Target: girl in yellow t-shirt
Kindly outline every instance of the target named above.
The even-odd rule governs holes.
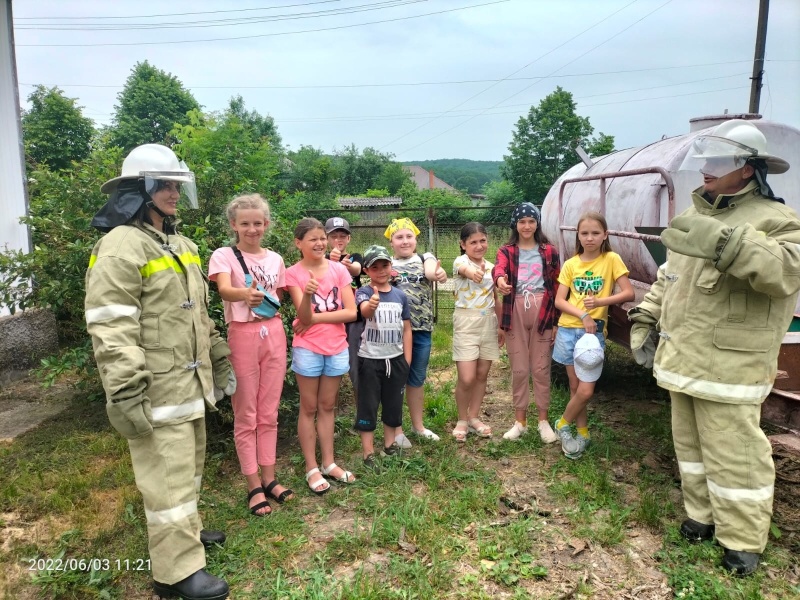
[[[578,459],[589,443],[587,404],[593,394],[596,381],[602,370],[605,325],[609,306],[634,300],[634,292],[628,276],[629,272],[619,255],[613,252],[608,237],[608,227],[604,216],[596,212],[589,212],[582,215],[578,221],[576,239],[576,255],[566,261],[559,276],[559,285],[555,301],[556,308],[561,311],[552,359],[566,366],[570,385],[570,400],[562,416],[555,424],[554,428],[562,443],[562,449],[567,458]],[[573,436],[570,425],[576,423],[577,436]],[[581,340],[585,336],[595,336],[596,340],[589,339]],[[615,284],[621,290],[614,294]]]

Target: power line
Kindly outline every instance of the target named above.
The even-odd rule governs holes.
[[[428,118],[432,115],[440,114],[436,111],[421,113],[403,113],[383,115],[349,116],[338,116],[282,118],[280,122],[313,122],[336,121],[385,120],[396,118]],[[615,91],[578,97],[574,100],[581,100],[599,97],[674,87],[737,77],[747,76],[749,71],[735,74],[655,86]],[[529,107],[529,104],[495,106],[483,108],[461,109],[457,112],[463,113],[467,111],[486,111],[496,108],[506,108]],[[479,115],[458,114],[454,117],[475,116]],[[492,114],[513,114],[508,112]]]
[[[612,40],[650,16],[665,6],[672,2],[672,0],[667,1],[620,31],[616,33],[609,38],[591,48],[585,52],[553,71],[550,75],[554,74]],[[470,121],[477,115],[470,117],[450,128],[416,145],[401,152],[400,154],[404,154],[407,152],[425,144],[465,124]],[[530,85],[493,105],[493,108],[528,90],[538,82],[535,82]]]
[[[582,107],[587,107],[602,106],[646,101],[678,97],[682,97],[710,93],[715,93],[725,91],[749,89],[749,85],[747,86],[742,86],[697,92],[682,94],[675,94],[671,95],[638,99],[625,100],[603,103],[585,104],[581,104]]]
[[[195,15],[206,14],[232,13],[256,11],[299,7],[320,4],[326,4],[335,2],[339,2],[342,0],[319,0],[317,1],[298,4],[284,5],[272,7],[253,8],[243,9],[230,9],[224,10],[158,14],[146,15],[108,16],[86,16],[78,17],[64,16],[42,17],[15,17],[13,21],[46,19],[47,20],[71,20],[86,19],[101,20],[162,17]]]
[[[412,120],[428,118],[428,113],[415,114],[409,113],[405,114],[356,117],[339,117],[296,119],[274,117],[275,121],[281,123],[301,123],[305,122],[316,123],[324,123],[330,121],[359,122],[363,121],[399,119],[404,120]],[[577,103],[584,107],[600,106],[638,102],[674,97],[679,97],[733,90],[746,89],[740,86],[725,88],[664,96],[622,100],[603,103],[585,104]],[[482,116],[506,115],[511,114],[519,114],[519,110],[496,112],[488,112],[489,109],[481,109],[480,113],[474,115],[456,114],[448,114],[441,118],[459,118],[467,116],[472,118]],[[575,99],[576,101],[585,98],[592,98],[600,95],[595,95]],[[513,105],[499,107],[512,109]]]
[[[243,85],[201,86],[186,84],[187,89],[316,89],[346,89],[425,86],[470,84],[480,83],[510,81],[525,81],[549,78],[567,78],[636,73],[664,70],[683,69],[701,67],[751,63],[751,59],[744,60],[686,65],[624,70],[583,73],[542,75],[526,77],[513,77],[498,79],[459,80],[422,82],[363,83],[353,84],[284,85],[257,86]],[[87,84],[43,84],[19,83],[19,85],[32,86],[41,85],[64,88],[70,87],[87,88],[100,88],[121,89],[125,85]],[[775,59],[766,59],[766,62],[783,62]]]
[[[170,40],[147,42],[87,43],[69,44],[23,44],[17,43],[15,47],[92,47],[125,46],[166,45],[186,44],[249,39],[293,35],[355,28],[377,24],[410,20],[424,17],[449,13],[508,2],[511,0],[494,0],[489,2],[425,13],[417,15],[406,16],[360,23],[297,31],[260,34],[221,38],[213,38],[193,40]]]
[[[571,38],[530,62],[521,68],[513,72],[501,81],[516,74],[584,34],[627,8],[639,0],[634,0],[621,8],[577,34]],[[398,137],[383,145],[379,150],[382,150],[402,139],[412,134],[433,122],[437,119],[435,118],[427,122]],[[497,85],[496,83],[489,86],[448,110],[441,114],[444,115],[454,110]]]
[[[258,17],[245,17],[233,19],[223,19],[200,21],[185,21],[154,23],[94,24],[79,23],[75,24],[28,24],[17,26],[16,30],[55,31],[124,31],[168,29],[192,29],[214,27],[229,27],[262,23],[346,15],[397,7],[429,1],[430,0],[382,0],[384,1],[347,7],[341,7],[325,10]]]
[[[399,113],[401,114],[333,117],[312,117],[284,118],[272,116],[276,123],[306,123],[323,124],[329,122],[357,122],[395,120],[416,120],[429,118],[431,113]],[[575,98],[577,104],[583,107],[603,106],[647,101],[678,97],[682,97],[727,91],[749,89],[745,86],[731,87],[669,95],[636,99],[628,99],[602,103],[584,104],[577,101],[609,94],[599,94]],[[441,118],[453,118],[491,116],[515,114],[519,114],[519,110],[508,111],[488,112],[492,107],[488,109],[461,109],[465,110],[482,110],[476,115],[450,114],[442,116]],[[113,113],[107,113],[83,107],[84,110],[89,110],[100,116],[113,116]],[[617,94],[671,86],[657,86],[653,88],[642,88],[638,90],[629,90],[610,93]],[[499,108],[511,108],[515,106],[529,106],[526,104],[520,105],[508,105]],[[749,73],[743,73],[737,76],[746,75]]]

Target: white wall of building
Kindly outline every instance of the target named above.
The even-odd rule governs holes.
[[[24,163],[24,153],[20,121],[20,111],[13,40],[13,30],[11,0],[0,0],[0,141],[0,220],[0,245],[4,248],[30,250],[29,235],[27,228],[19,223],[19,217],[27,213],[27,196]]]
[[[0,250],[17,250],[30,251],[30,238],[28,228],[19,223],[19,218],[27,213],[27,196],[20,114],[13,35],[12,4],[11,0],[0,0]],[[0,314],[7,314],[7,307],[0,306]]]

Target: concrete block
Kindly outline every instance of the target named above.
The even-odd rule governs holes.
[[[42,358],[56,354],[58,350],[58,340],[55,315],[47,309],[30,309],[23,311],[19,311],[13,315],[0,317],[0,382],[5,382],[17,378],[20,373],[25,373],[30,369],[38,366]]]

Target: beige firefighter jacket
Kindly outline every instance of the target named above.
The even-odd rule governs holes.
[[[659,268],[657,281],[639,306],[630,311],[630,320],[646,323],[657,323],[660,339],[654,362],[654,374],[660,387],[709,400],[734,404],[758,404],[770,393],[776,373],[778,352],[793,315],[800,286],[800,221],[793,210],[760,194],[755,183],[751,182],[737,194],[729,196],[727,208],[716,208],[724,196],[719,196],[713,206],[700,196],[702,187],[692,193],[693,205],[683,215],[701,214],[715,217],[733,229],[720,259],[716,264],[709,260],[668,252],[666,263]]]
[[[208,315],[208,287],[196,245],[186,237],[174,234],[168,236],[148,225],[142,227],[126,225],[115,228],[98,241],[93,250],[86,276],[85,316],[109,406],[118,403],[137,405],[140,399],[146,416],[154,427],[184,422],[204,416],[206,406],[215,410],[213,367],[226,363],[230,350]]]

